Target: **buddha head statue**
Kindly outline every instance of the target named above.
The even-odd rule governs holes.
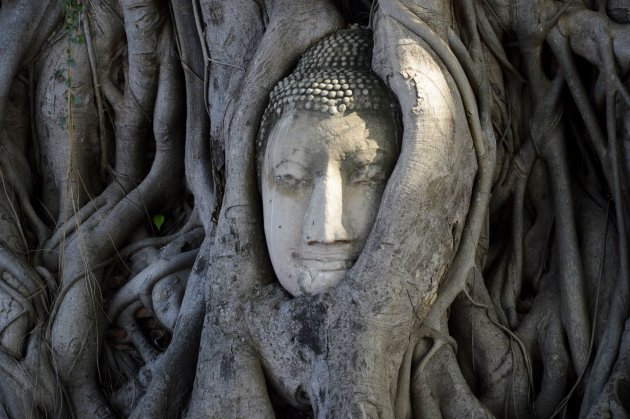
[[[264,231],[272,265],[281,285],[293,296],[317,293],[338,283],[353,265],[361,252],[374,222],[386,183],[398,157],[401,132],[399,107],[392,93],[371,69],[372,33],[366,30],[355,28],[339,31],[323,39],[304,54],[291,74],[275,86],[261,123],[258,140],[258,171],[263,204]]]

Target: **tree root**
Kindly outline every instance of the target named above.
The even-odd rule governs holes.
[[[192,250],[164,260],[160,260],[150,265],[144,270],[138,274],[117,292],[110,304],[107,312],[110,319],[114,320],[125,307],[138,300],[142,301],[145,307],[152,308],[152,304],[150,296],[154,285],[160,280],[166,276],[191,266],[197,257],[199,250]]]
[[[532,410],[529,400],[532,374],[528,353],[515,335],[502,325],[498,317],[492,308],[493,304],[481,276],[476,270],[469,280],[469,287],[473,297],[466,291],[460,295],[452,307],[450,323],[460,348],[458,359],[471,387],[483,405],[498,417],[526,414]]]
[[[485,418],[493,418],[494,416],[475,396],[464,379],[459,368],[452,347],[444,342],[439,340],[432,343],[431,348],[414,371],[412,382],[412,391],[413,417],[422,418],[460,418],[464,417]]]
[[[0,280],[0,418],[85,415],[107,417],[273,417],[275,395],[295,409],[312,410],[317,417],[553,417],[565,415],[628,417],[629,330],[628,157],[627,109],[630,95],[622,81],[630,67],[629,20],[611,10],[630,11],[617,0],[598,6],[592,1],[477,0],[360,2],[375,33],[374,67],[399,98],[405,126],[403,150],[364,253],[341,284],[324,294],[291,299],[276,282],[265,251],[256,186],[254,140],[270,89],[317,38],[346,25],[339,10],[352,14],[359,1],[218,1],[92,0],[80,8],[78,31],[89,44],[67,43],[68,4],[55,0],[34,7],[14,0],[0,2],[0,82],[0,264],[3,270]],[[195,214],[184,224],[169,218],[161,232],[152,227],[154,215],[170,215],[177,200],[188,202],[192,193]],[[70,100],[79,93],[88,100],[80,106]],[[157,344],[147,329],[165,334]],[[77,68],[70,71],[70,57],[76,57]]]

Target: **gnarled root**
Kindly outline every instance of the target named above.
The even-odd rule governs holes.
[[[490,410],[482,404],[472,392],[462,374],[453,350],[452,346],[443,339],[437,339],[425,338],[418,346],[414,355],[415,368],[412,370],[411,393],[414,418],[461,418],[465,417],[484,418],[490,418],[494,417]]]

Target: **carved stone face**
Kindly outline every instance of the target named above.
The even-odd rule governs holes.
[[[292,109],[281,116],[269,134],[262,164],[261,176],[265,234],[272,264],[280,282],[286,290],[294,296],[317,293],[338,283],[352,266],[362,250],[377,213],[384,188],[398,155],[398,145],[391,117],[374,112],[355,112],[341,116]]]

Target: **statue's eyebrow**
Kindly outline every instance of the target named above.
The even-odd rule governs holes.
[[[312,157],[310,153],[302,148],[293,144],[288,144],[280,146],[276,149],[278,157],[283,161],[288,160],[294,162],[299,163],[298,160],[303,161],[310,161]]]
[[[289,157],[285,157],[287,158],[284,158],[273,167],[273,169],[276,169],[283,165],[288,164],[286,163],[294,164],[300,166],[305,170],[307,170],[307,166],[306,166],[301,163],[294,160]]]
[[[370,158],[364,158],[368,152],[368,150],[360,150],[356,152],[352,153],[347,157],[349,157],[356,162],[356,161],[360,161],[362,163],[369,164],[373,163],[378,164],[382,163],[387,155],[392,154],[389,152],[381,148],[378,148],[369,150]]]

